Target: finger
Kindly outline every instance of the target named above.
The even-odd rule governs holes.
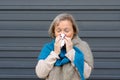
[[[67,42],[71,42],[71,38],[67,37],[65,37],[65,39]]]
[[[60,36],[57,36],[55,40],[55,42],[59,42],[61,40]]]
[[[72,40],[71,42],[71,38],[66,37],[65,40],[65,42],[68,46],[73,45]]]
[[[59,40],[54,43],[59,47],[60,47],[62,40],[60,38]]]

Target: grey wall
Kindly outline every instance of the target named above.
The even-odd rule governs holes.
[[[92,50],[94,56],[95,66],[91,76],[90,75],[90,80],[120,80],[120,0],[87,0],[89,1],[83,0],[54,0],[43,0],[45,1],[39,0],[0,0],[0,80],[39,80],[36,76],[34,70],[35,66],[37,62],[37,57],[44,43],[45,43],[51,40],[48,35],[47,31],[51,22],[54,18],[57,15],[62,12],[67,12],[72,14],[75,18],[79,26],[80,32],[79,36],[84,40],[88,42]]]

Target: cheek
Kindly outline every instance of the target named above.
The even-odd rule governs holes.
[[[56,32],[55,33],[55,37],[59,36],[60,34]]]
[[[69,33],[67,34],[66,35],[66,36],[72,39],[73,38],[73,34],[75,33]]]

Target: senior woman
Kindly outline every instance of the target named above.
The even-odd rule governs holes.
[[[56,16],[56,17],[51,24],[49,30],[49,32],[50,36],[54,39],[50,42],[45,44],[41,51],[39,56],[38,57],[38,62],[35,69],[36,73],[39,78],[42,78],[46,80],[84,80],[89,77],[93,68],[93,56],[88,44],[84,41],[79,38],[78,33],[79,32],[78,27],[72,15],[71,14],[63,13]]]

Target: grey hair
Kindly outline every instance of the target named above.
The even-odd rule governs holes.
[[[78,27],[75,21],[75,20],[71,14],[65,13],[61,13],[63,14],[60,14],[57,16],[55,18],[52,22],[48,31],[48,32],[50,36],[50,37],[55,38],[55,31],[54,33],[55,29],[55,26],[59,25],[59,22],[64,20],[68,20],[72,22],[74,32],[74,36],[73,37],[77,35],[79,31]]]

